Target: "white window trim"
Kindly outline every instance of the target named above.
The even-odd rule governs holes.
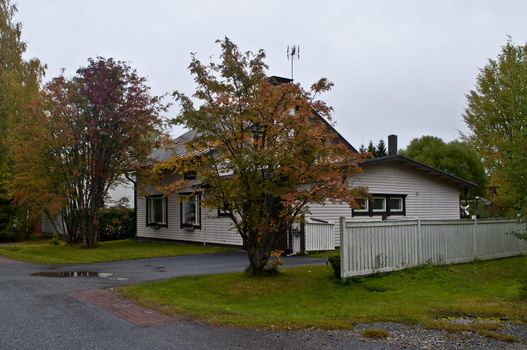
[[[365,202],[365,206],[362,210],[361,208],[354,209],[355,212],[368,212],[369,210],[369,202],[368,198],[364,197],[358,197],[355,199],[363,199]]]
[[[386,204],[386,197],[373,197],[372,200],[372,211],[375,212],[386,212],[387,209]],[[383,206],[383,208],[381,209],[375,209],[374,206],[374,201],[376,200],[382,200]]]
[[[390,212],[403,212],[404,210],[404,201],[403,197],[397,197],[393,196],[389,198],[390,201],[396,199],[394,200],[398,200],[400,203],[400,209],[393,209],[390,205]]]
[[[180,222],[182,227],[196,227],[196,228],[201,227],[201,198],[199,194],[194,194],[192,195],[182,196],[181,201],[181,215]],[[187,214],[186,211],[186,204],[192,200],[196,201],[196,210],[195,221],[192,223],[184,222],[184,217],[185,219]]]
[[[167,218],[166,216],[167,212],[166,208],[167,204],[165,197],[161,196],[149,196],[151,197],[147,197],[148,215],[148,225],[167,225]],[[162,213],[161,212],[162,221],[158,222],[155,219],[155,210],[154,212],[155,207],[154,202],[156,200],[161,200],[162,205],[161,209]]]

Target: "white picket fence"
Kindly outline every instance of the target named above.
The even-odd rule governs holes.
[[[334,224],[325,222],[316,222],[312,221],[305,223],[305,251],[308,252],[312,251],[316,251],[335,250],[335,239]]]
[[[341,274],[342,278],[403,269],[427,263],[438,264],[445,264],[465,262],[477,259],[492,259],[519,255],[527,253],[527,242],[516,238],[509,232],[518,231],[524,226],[517,221],[499,220],[406,220],[371,222],[346,222],[344,217],[340,217],[341,259]]]

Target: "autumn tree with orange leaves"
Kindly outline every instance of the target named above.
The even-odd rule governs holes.
[[[22,39],[22,24],[16,21],[17,6],[12,0],[0,0],[0,242],[26,237],[32,232],[32,222],[30,212],[27,207],[16,202],[14,195],[8,189],[12,176],[13,161],[10,155],[10,145],[8,141],[8,135],[12,133],[11,128],[18,121],[24,107],[28,103],[39,93],[40,83],[45,71],[45,67],[37,58],[25,59],[27,46]]]
[[[165,179],[167,174],[176,175],[177,180],[164,188],[166,192],[173,192],[188,185],[182,174],[195,171],[201,187],[194,189],[200,192],[205,206],[222,207],[242,238],[250,263],[250,272],[256,275],[264,272],[274,243],[286,233],[294,221],[305,212],[307,203],[320,203],[341,200],[354,205],[354,194],[358,191],[350,186],[349,178],[359,171],[360,156],[333,130],[331,116],[332,108],[318,98],[319,94],[330,90],[332,84],[322,78],[307,91],[298,84],[268,79],[264,51],[242,53],[233,42],[227,38],[218,42],[221,46],[221,61],[203,64],[194,54],[189,67],[197,85],[193,98],[180,93],[175,94],[181,106],[181,112],[174,122],[195,131],[197,135],[186,143],[186,153],[157,166],[154,171]]]
[[[161,112],[166,110],[159,97],[151,96],[145,78],[141,77],[126,63],[110,59],[99,58],[90,60],[88,65],[79,69],[71,79],[61,75],[45,85],[42,94],[25,111],[10,136],[11,151],[14,164],[12,190],[18,201],[40,207],[63,220],[69,244],[81,243],[85,247],[96,247],[98,242],[99,216],[109,189],[120,182],[124,174],[141,168],[160,138],[162,125]]]

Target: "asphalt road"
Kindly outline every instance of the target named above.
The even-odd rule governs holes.
[[[102,308],[74,296],[86,291],[110,288],[129,283],[179,276],[241,271],[247,266],[247,257],[242,253],[185,256],[83,265],[40,265],[15,262],[0,257],[0,349],[178,349],[334,349],[338,348],[369,349],[379,348],[372,344],[367,344],[352,336],[335,338],[330,332],[311,330],[288,332],[236,328],[216,327],[183,318],[174,318],[167,322],[149,325],[137,325]],[[34,272],[86,271],[108,273],[111,277],[55,278],[31,276]],[[298,257],[285,258],[285,266],[325,263],[320,259],[310,259]]]

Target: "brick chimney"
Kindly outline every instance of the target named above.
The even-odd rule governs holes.
[[[388,136],[388,156],[396,156],[398,152],[397,139],[397,135],[396,135],[393,134]]]

